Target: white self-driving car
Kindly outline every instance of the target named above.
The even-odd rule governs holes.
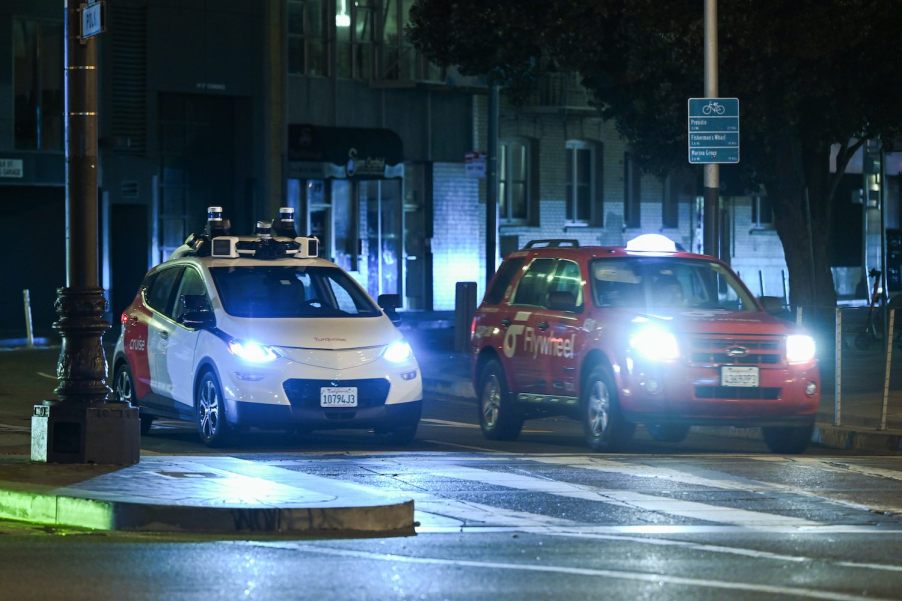
[[[116,394],[140,408],[142,434],[147,432],[155,418],[194,420],[201,438],[208,445],[220,444],[245,427],[308,430],[340,428],[370,428],[393,443],[406,444],[413,440],[421,413],[423,380],[411,348],[390,318],[398,304],[398,295],[379,296],[384,312],[348,274],[331,262],[317,258],[317,239],[293,236],[292,214],[283,209],[282,230],[273,235],[269,222],[258,222],[257,237],[224,236],[220,209],[211,207],[207,235],[191,237],[170,259],[148,272],[132,304],[121,314],[122,330],[113,355],[113,381]]]

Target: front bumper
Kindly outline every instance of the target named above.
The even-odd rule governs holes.
[[[227,370],[223,364],[217,365],[223,389],[228,421],[234,425],[268,428],[284,428],[288,426],[304,426],[312,429],[380,427],[408,419],[418,419],[422,402],[422,379],[418,364],[414,359],[399,365],[380,360],[344,369],[337,369],[308,365],[281,358],[268,365],[251,367],[230,361]],[[358,390],[358,408],[320,408],[320,390],[322,386],[335,387],[355,386]]]
[[[804,366],[760,366],[759,371],[759,385],[755,387],[722,387],[720,365],[697,366],[675,363],[638,365],[631,371],[625,370],[621,377],[619,400],[624,417],[630,421],[642,423],[677,423],[697,425],[727,425],[744,427],[798,425],[809,423],[815,418],[820,402],[820,375],[816,364]],[[814,383],[815,391],[812,395],[805,389]]]

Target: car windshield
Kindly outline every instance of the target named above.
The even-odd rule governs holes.
[[[717,263],[700,259],[687,259],[664,257],[630,257],[624,258],[598,259],[592,262],[590,270],[591,287],[596,305],[600,307],[619,307],[649,310],[698,309],[740,311],[758,311],[753,298],[730,270]]]
[[[232,266],[228,267],[215,267],[210,270],[225,311],[235,317],[270,318],[367,317],[377,316],[382,313],[345,272],[335,267],[313,266]]]

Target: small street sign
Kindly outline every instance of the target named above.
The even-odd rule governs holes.
[[[81,39],[87,39],[97,35],[103,31],[102,10],[102,1],[93,0],[86,5],[83,4],[80,9],[81,15]]]
[[[736,98],[689,98],[688,103],[688,158],[690,164],[730,164],[739,162],[740,149],[739,102]]]

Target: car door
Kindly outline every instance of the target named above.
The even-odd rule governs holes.
[[[584,311],[584,296],[585,279],[577,262],[567,259],[560,259],[548,287],[548,314],[552,339],[551,344],[553,358],[549,363],[549,378],[551,393],[574,398],[578,393],[579,364],[576,349],[582,347]]]
[[[181,405],[180,410],[193,409],[194,397],[194,357],[200,330],[186,327],[181,320],[185,310],[184,296],[189,295],[203,295],[209,303],[209,295],[201,272],[193,266],[186,266],[182,274],[175,298],[173,314],[173,323],[168,330],[169,336],[165,351],[165,357],[169,380],[171,384],[171,398]]]
[[[175,327],[172,315],[175,297],[181,275],[184,270],[184,266],[171,266],[159,271],[147,293],[146,298],[152,312],[148,325],[148,356],[151,388],[153,393],[167,399],[172,399],[172,386],[167,365],[167,356],[170,336]]]
[[[149,325],[152,318],[153,310],[147,305],[146,297],[156,277],[158,272],[152,272],[146,276],[133,303],[125,310],[123,318],[123,351],[133,376],[135,400],[144,399],[151,391],[151,380],[149,364]]]
[[[509,359],[512,370],[511,377],[514,382],[514,390],[518,393],[543,395],[549,392],[548,339],[550,323],[546,303],[548,282],[553,273],[557,262],[556,258],[536,258],[529,265],[518,283],[511,302],[513,312],[511,322],[505,334],[504,353]]]

